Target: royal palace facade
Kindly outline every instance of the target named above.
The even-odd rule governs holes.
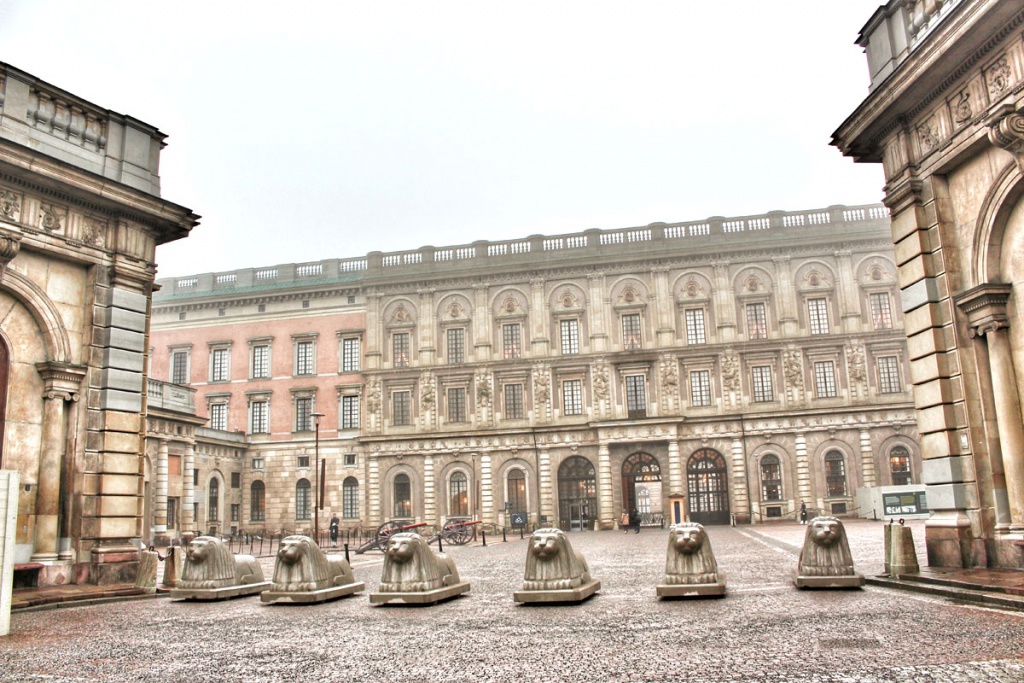
[[[813,510],[853,515],[858,488],[920,484],[921,463],[888,211],[882,206],[838,207],[707,220],[414,250],[160,280],[154,300],[150,376],[168,390],[194,390],[195,413],[210,420],[203,433],[149,450],[152,472],[176,472],[182,484],[173,496],[165,482],[155,488],[150,521],[155,534],[197,530],[311,529],[316,488],[322,472],[325,494],[322,519],[336,513],[346,526],[370,526],[393,520],[437,524],[459,517],[508,526],[514,518],[573,529],[612,528],[624,510],[636,508],[649,525],[686,518],[707,523],[743,523],[793,517],[803,500]],[[195,462],[219,432],[226,456]]]

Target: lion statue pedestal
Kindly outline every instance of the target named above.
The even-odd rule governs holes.
[[[837,517],[823,516],[812,519],[808,524],[803,547],[800,554],[797,570],[794,575],[794,584],[800,588],[859,588],[864,585],[864,577],[855,571],[844,526]]]
[[[462,582],[452,559],[446,554],[434,551],[428,546],[425,538],[414,532],[392,533],[387,542],[381,580],[378,591],[370,594],[370,604],[382,604],[396,599],[408,604],[432,604],[455,597],[470,590],[470,582]]]
[[[272,585],[266,581],[259,565],[252,555],[234,555],[221,539],[210,536],[198,536],[191,541],[186,550],[181,578],[170,592],[171,599],[216,600],[251,595],[262,592]]]
[[[558,528],[537,529],[530,537],[522,590],[513,593],[514,602],[527,604],[546,603],[580,603],[600,590],[601,583],[590,576],[589,568],[583,556],[572,548],[565,533]]]
[[[670,527],[666,560],[665,578],[663,583],[657,586],[657,596],[664,598],[707,597],[722,597],[726,594],[725,577],[718,570],[709,539],[703,526],[696,523],[682,523]]]
[[[349,563],[341,558],[328,557],[311,538],[294,534],[283,539],[276,557],[273,579],[271,588],[261,593],[261,601],[265,603],[281,602],[306,604],[323,602],[350,595],[363,590],[366,584],[356,581]]]

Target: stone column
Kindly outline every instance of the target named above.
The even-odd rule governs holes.
[[[183,532],[195,532],[196,528],[194,516],[194,445],[186,442],[183,460],[183,508],[181,512],[181,528]]]
[[[382,331],[382,312],[380,308],[380,298],[378,294],[371,293],[367,295],[366,323],[366,331],[364,357],[367,371],[380,369],[382,356],[383,344],[388,340]]]
[[[871,444],[870,431],[866,428],[860,428],[860,443],[862,474],[862,486],[869,488],[874,487],[878,485],[876,467],[873,449]]]
[[[668,278],[668,268],[664,266],[652,267],[652,275],[654,282],[654,309],[656,313],[655,329],[657,337],[657,347],[662,348],[671,347],[675,345],[676,332],[673,305],[673,299]]]
[[[797,483],[797,493],[800,500],[812,504],[811,493],[810,471],[805,433],[801,432],[795,432],[795,452]]]
[[[729,261],[713,263],[714,271],[714,282],[716,305],[716,316],[719,342],[728,343],[734,341],[736,337],[737,321],[736,307],[733,288],[729,279]]]
[[[613,488],[609,444],[605,441],[600,441],[598,448],[598,502],[599,512],[598,529],[613,529],[616,517],[613,505]]]
[[[1009,284],[983,284],[957,296],[956,303],[968,316],[970,337],[985,339],[988,349],[989,372],[991,376],[993,400],[1003,468],[1007,489],[1007,504],[1009,511],[1011,532],[1024,532],[1024,426],[1009,335],[1009,320],[1005,309],[1013,287]]]
[[[424,521],[429,524],[440,524],[440,519],[437,513],[436,498],[436,486],[434,474],[434,465],[432,456],[426,455],[423,461],[423,481]]]
[[[605,289],[605,279],[603,273],[595,273],[588,276],[589,291],[587,296],[590,300],[587,310],[590,325],[590,350],[594,353],[605,353],[609,346],[608,320],[606,318],[606,312],[610,310],[610,302]]]
[[[379,475],[379,453],[375,451],[370,453],[368,460],[368,499],[367,522],[369,526],[378,526],[381,522],[381,497]]]
[[[773,257],[777,287],[777,301],[780,330],[783,337],[789,337],[798,335],[798,329],[796,312],[795,291],[791,280],[790,265],[791,259],[789,255]]]
[[[36,476],[37,486],[35,502],[35,543],[31,560],[35,562],[57,561],[58,549],[61,476],[64,466],[67,430],[65,412],[65,402],[77,400],[79,387],[85,375],[84,368],[51,362],[38,363],[36,368],[44,382],[42,432],[42,439],[38,469]]]
[[[479,284],[474,289],[474,337],[473,342],[475,360],[480,361],[490,360],[493,335],[491,327],[492,319],[488,305],[488,293],[489,289],[486,284]]]
[[[750,506],[749,493],[747,489],[747,478],[744,445],[740,437],[734,437],[731,450],[732,460],[732,497],[733,501],[732,510],[735,519],[741,522],[750,518]]]
[[[836,286],[841,319],[842,330],[848,334],[858,332],[861,326],[861,317],[860,302],[851,261],[852,254],[850,250],[845,249],[835,252],[839,267],[839,281]]]
[[[554,515],[555,506],[554,501],[550,454],[548,445],[538,445],[537,450],[540,506],[540,514],[546,516],[548,520],[548,525],[557,525]]]
[[[1003,469],[1007,485],[1007,499],[1010,515],[1010,532],[1024,531],[1024,428],[1008,333],[1008,324],[1004,321],[994,321],[988,324],[972,328],[972,333],[983,337],[987,341],[998,432],[1002,456]]]
[[[168,484],[168,440],[161,438],[158,442],[153,512],[154,516],[154,523],[152,534],[155,544],[164,545],[167,541],[167,506]]]
[[[434,289],[422,289],[417,291],[420,296],[417,326],[418,338],[418,356],[421,364],[428,367],[436,364],[437,352],[435,338]]]
[[[545,281],[541,279],[534,279],[530,281],[531,295],[530,326],[526,332],[529,336],[529,341],[533,356],[540,358],[548,356],[551,337],[549,327],[549,313],[545,296]]]
[[[682,464],[680,454],[679,442],[675,438],[671,438],[668,442],[668,461],[669,483],[669,494],[681,496],[685,494]]]
[[[480,473],[481,487],[480,491],[481,501],[481,520],[486,524],[491,524],[496,523],[494,507],[493,482],[492,471],[492,456],[489,454],[482,454],[480,460]]]

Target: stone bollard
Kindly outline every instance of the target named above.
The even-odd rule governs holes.
[[[886,525],[884,534],[885,544],[885,572],[892,578],[897,578],[901,575],[920,572],[920,567],[917,558],[912,536],[912,530],[907,526],[891,524]]]
[[[162,585],[166,588],[172,588],[177,586],[181,576],[182,572],[184,557],[184,552],[182,548],[177,546],[169,546],[164,561],[164,567]]]
[[[140,554],[140,561],[139,570],[135,584],[135,587],[148,593],[152,593],[156,592],[156,580],[159,557],[155,551],[143,550]]]

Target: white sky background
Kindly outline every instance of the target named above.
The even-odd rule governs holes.
[[[169,136],[161,158],[162,196],[203,216],[190,238],[158,248],[159,278],[406,249],[636,225],[880,201],[884,179],[878,165],[856,165],[828,144],[832,133],[868,93],[867,59],[853,41],[881,0],[582,1],[250,2],[0,0],[0,60],[100,106],[144,120]]]

